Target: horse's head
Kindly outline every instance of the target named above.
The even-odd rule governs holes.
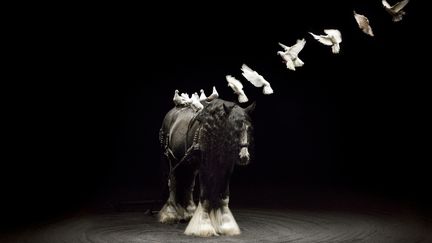
[[[204,134],[203,143],[205,152],[212,153],[211,156],[221,160],[228,160],[236,163],[240,165],[246,165],[250,162],[253,143],[253,129],[250,116],[255,107],[255,102],[246,108],[242,108],[237,104],[219,99],[216,99],[206,106],[202,113],[201,111],[202,117]]]
[[[250,152],[253,146],[253,128],[250,116],[255,108],[255,102],[244,109],[236,105],[230,111],[229,107],[225,107],[226,112],[229,113],[229,117],[228,122],[232,123],[231,128],[235,131],[232,135],[234,136],[231,139],[237,143],[232,146],[237,148],[238,157],[237,164],[241,165],[245,165],[249,164],[251,157]]]

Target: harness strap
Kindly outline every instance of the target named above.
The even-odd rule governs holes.
[[[244,143],[240,144],[240,146],[241,148],[246,147],[250,146],[249,145],[249,143]]]
[[[171,173],[173,173],[175,169],[185,161],[189,157],[191,153],[200,149],[199,140],[199,135],[201,128],[200,126],[195,133],[192,145],[188,148],[184,155],[177,164],[173,167],[170,165],[171,171]],[[175,160],[177,160],[170,149],[169,150]],[[171,160],[170,163],[171,164]]]
[[[187,160],[190,155],[195,151],[200,150],[200,142],[199,144],[200,133],[202,126],[199,126],[199,127],[195,132],[193,140],[191,145],[186,151],[184,155],[180,160],[177,158],[169,147],[169,137],[168,133],[165,137],[165,141],[164,145],[165,151],[164,155],[168,158],[170,169],[170,174],[169,172],[170,177],[170,179],[174,172],[183,162]],[[174,167],[172,161],[172,160],[174,161],[178,161],[178,162]],[[189,127],[190,128],[190,124]]]

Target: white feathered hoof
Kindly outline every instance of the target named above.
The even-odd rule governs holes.
[[[227,236],[239,235],[241,232],[231,212],[227,206],[225,206],[225,207],[217,209],[212,210],[210,214],[211,221],[213,225],[217,232],[218,233],[222,235],[229,235]]]
[[[169,224],[175,223],[182,219],[181,215],[179,215],[179,214],[174,206],[168,203],[167,202],[161,210],[160,210],[158,214],[158,218],[159,222]]]
[[[241,232],[235,220],[230,212],[228,216],[228,214],[224,214],[222,217],[222,223],[220,227],[220,234],[232,236],[235,235],[239,235]]]
[[[192,217],[194,214],[196,210],[196,206],[194,202],[192,201],[186,208],[186,210],[185,210],[183,219],[187,221],[189,221]]]
[[[205,237],[216,236],[218,235],[212,224],[208,213],[204,211],[202,205],[201,207],[201,203],[199,203],[197,208],[186,229],[184,233],[187,235]]]

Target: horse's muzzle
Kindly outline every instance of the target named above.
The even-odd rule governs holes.
[[[250,155],[248,151],[248,148],[246,147],[242,147],[239,154],[240,158],[239,164],[242,165],[247,165],[250,161]]]

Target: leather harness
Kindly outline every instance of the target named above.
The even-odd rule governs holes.
[[[191,154],[195,151],[199,151],[200,149],[200,143],[199,143],[201,128],[202,130],[202,125],[200,124],[196,131],[195,131],[192,143],[186,151],[182,158],[179,160],[174,154],[171,149],[169,145],[169,140],[170,134],[166,134],[165,137],[164,142],[165,140],[164,147],[165,150],[164,154],[167,158],[169,162],[170,170],[170,177],[171,177],[175,170],[177,168],[185,161],[186,161]],[[196,117],[196,113],[195,115],[190,121],[188,125],[188,130],[186,136],[186,140],[191,129],[191,126],[197,121],[199,121],[195,119]],[[173,166],[172,160],[178,162]]]

